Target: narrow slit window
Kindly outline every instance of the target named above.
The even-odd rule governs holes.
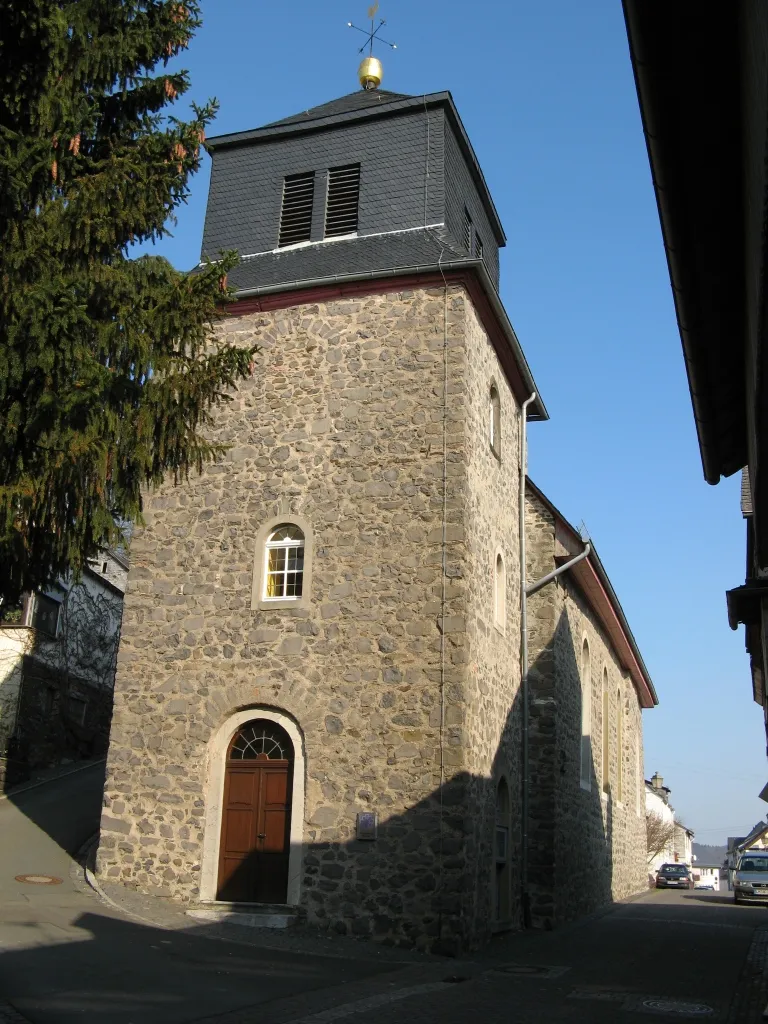
[[[287,176],[284,180],[283,194],[279,232],[278,246],[283,247],[310,240],[311,233],[315,178],[314,172],[306,172]]]
[[[468,255],[471,255],[472,235],[472,221],[468,212],[465,207],[464,213],[463,236],[463,243]]]
[[[580,781],[581,787],[587,790],[591,788],[592,758],[591,739],[591,714],[592,692],[591,663],[590,652],[588,642],[585,637],[582,647],[581,668],[582,700],[580,764]]]
[[[609,793],[610,789],[610,694],[608,688],[608,682],[607,671],[604,670],[603,679],[602,709],[602,788],[604,793]]]
[[[497,553],[495,565],[494,584],[494,613],[495,623],[499,629],[504,630],[506,622],[506,582],[504,561],[501,553]]]
[[[496,386],[492,385],[490,389],[489,398],[489,440],[491,449],[497,457],[500,457],[500,397]]]
[[[616,771],[617,793],[617,801],[622,803],[624,798],[623,747],[624,742],[623,731],[623,712],[620,688],[617,692],[616,702],[617,704],[617,766]]]
[[[360,190],[360,163],[341,167],[330,168],[328,175],[328,187],[325,229],[325,237],[331,237],[355,233],[358,228],[359,194]]]

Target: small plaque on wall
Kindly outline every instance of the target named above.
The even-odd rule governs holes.
[[[376,812],[359,812],[356,817],[356,836],[358,840],[375,840],[377,837],[377,816]]]

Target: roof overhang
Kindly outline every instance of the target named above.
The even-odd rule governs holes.
[[[748,462],[745,375],[745,301],[744,278],[742,120],[738,13],[711,12],[691,0],[623,0],[629,44],[681,338],[705,479],[712,484],[742,468]]]
[[[591,540],[592,549],[589,555],[574,565],[569,571],[570,578],[576,583],[608,637],[624,670],[631,676],[641,707],[650,709],[659,703],[655,689],[617,596]],[[556,545],[563,553],[555,558],[561,565],[583,550],[584,544],[579,534],[561,513],[528,477],[525,485],[548,509],[554,517]]]
[[[516,334],[483,260],[462,260],[419,267],[396,268],[247,289],[236,293],[236,301],[227,308],[227,315],[236,316],[340,298],[405,290],[413,288],[428,288],[460,285],[465,288],[493,345],[510,386],[519,404],[536,392],[536,398],[528,410],[529,420],[545,420],[549,417]]]

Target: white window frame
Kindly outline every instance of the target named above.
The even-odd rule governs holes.
[[[309,606],[312,588],[312,580],[314,537],[312,525],[305,517],[296,514],[287,509],[263,522],[256,533],[253,554],[253,568],[251,592],[251,611],[286,609],[305,609]],[[304,562],[302,595],[298,597],[265,599],[267,556],[265,548],[270,537],[279,526],[292,525],[299,529],[304,537]]]
[[[302,599],[305,581],[304,577],[305,539],[303,532],[294,522],[286,521],[272,530],[264,546],[264,563],[262,600],[266,602],[289,601],[294,602]],[[284,550],[284,568],[276,572],[270,570],[269,565],[270,552]],[[297,595],[287,595],[288,575],[300,575],[302,593]],[[273,540],[274,535],[286,527],[292,527],[301,534],[300,538]],[[288,569],[289,552],[302,550],[302,569]],[[279,577],[282,576],[282,593],[275,595],[268,595],[270,577]]]

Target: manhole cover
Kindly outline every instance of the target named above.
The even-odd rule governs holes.
[[[693,1003],[667,999],[645,999],[641,1004],[644,1009],[654,1012],[692,1017],[706,1016],[714,1013],[713,1008],[703,1004]]]
[[[62,884],[62,879],[54,876],[39,874],[25,874],[15,876],[15,880],[21,883],[27,884],[46,885],[55,885]]]

